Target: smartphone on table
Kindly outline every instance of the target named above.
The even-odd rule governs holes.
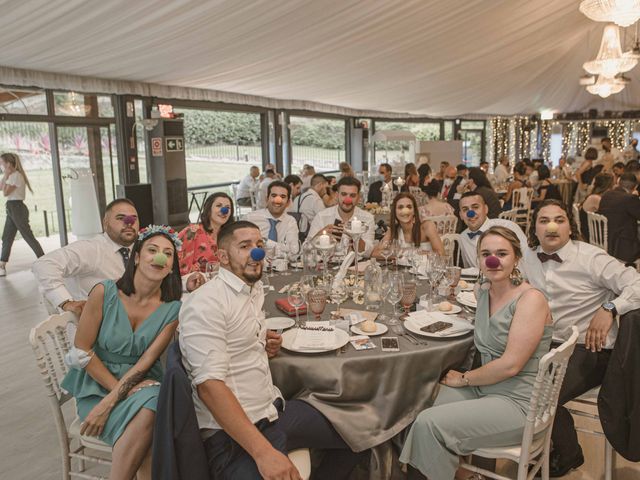
[[[398,338],[396,337],[382,337],[381,342],[381,348],[383,352],[397,352],[399,351],[399,347]]]

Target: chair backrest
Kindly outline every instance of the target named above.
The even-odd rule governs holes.
[[[419,186],[410,186],[408,187],[409,193],[411,193],[413,195],[419,195],[423,192],[422,191]]]
[[[529,452],[534,436],[543,432],[550,438],[559,395],[566,371],[568,362],[575,348],[579,334],[578,329],[574,325],[570,338],[558,347],[553,349],[542,357],[539,363],[538,371],[532,391],[523,434],[522,447],[523,452]]]
[[[458,218],[454,215],[442,215],[436,216],[426,217],[426,220],[429,220],[435,223],[438,231],[439,235],[455,234],[457,226]]]
[[[499,215],[499,219],[504,219],[517,223],[518,217],[518,210],[514,208],[510,210],[501,212]]]
[[[578,232],[582,232],[582,230],[580,222],[580,205],[577,203],[573,203],[572,207],[572,211],[573,217],[577,227]]]
[[[533,197],[533,188],[522,187],[513,191],[513,200],[512,204],[513,208],[522,209],[530,209],[531,205],[531,201]]]
[[[459,234],[453,233],[449,233],[441,236],[445,252],[446,257],[451,260],[450,265],[456,266],[463,267],[462,257],[460,245],[460,238]]]
[[[608,219],[603,215],[592,212],[587,212],[587,216],[589,229],[589,243],[602,248],[607,252],[608,246]]]

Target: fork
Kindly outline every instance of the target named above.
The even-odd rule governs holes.
[[[421,345],[425,346],[429,344],[428,343],[427,341],[417,337],[414,335],[410,333],[407,333],[408,336],[413,339],[416,343],[416,345]]]

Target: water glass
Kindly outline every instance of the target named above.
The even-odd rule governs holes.
[[[305,304],[305,298],[302,289],[299,284],[294,284],[289,288],[287,299],[290,305],[294,307],[296,314],[296,325],[297,327],[301,326],[299,316],[299,308]]]

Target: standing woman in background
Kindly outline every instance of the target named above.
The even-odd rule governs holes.
[[[26,195],[26,187],[33,193],[32,189],[17,154],[3,152],[0,156],[0,164],[3,174],[0,185],[3,194],[6,198],[6,219],[2,236],[2,249],[0,259],[0,276],[6,276],[6,263],[8,262],[12,246],[17,232],[19,232],[38,258],[44,255],[42,248],[32,232],[29,222],[29,211],[24,202]]]

